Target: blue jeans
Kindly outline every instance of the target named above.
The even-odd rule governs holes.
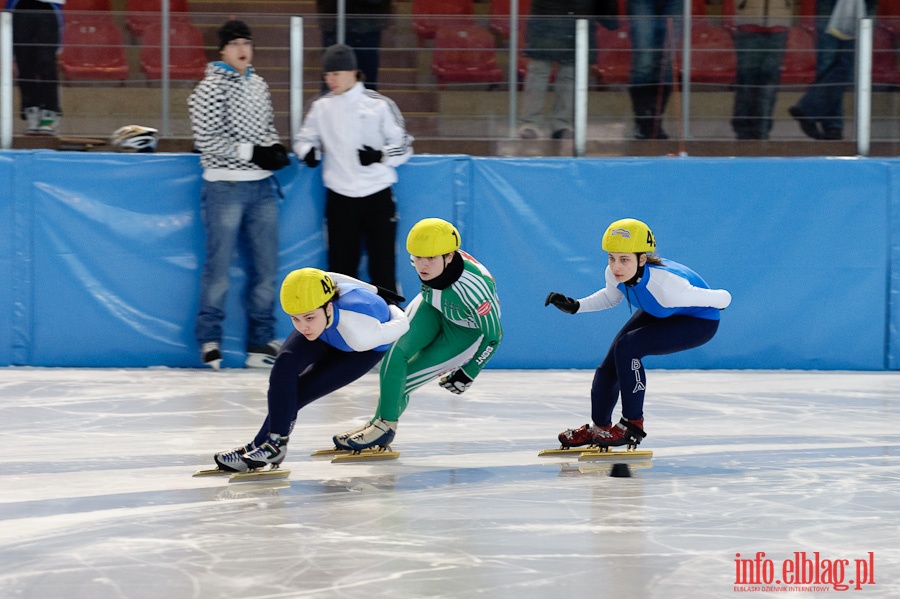
[[[632,47],[632,58],[629,81],[629,92],[636,124],[641,138],[665,138],[661,125],[661,115],[665,112],[668,99],[674,86],[672,62],[674,49],[680,46],[680,37],[683,0],[627,0],[627,9]],[[670,18],[672,22],[672,30],[668,31]]]
[[[195,331],[199,343],[222,340],[222,322],[225,317],[225,304],[230,281],[230,265],[239,243],[245,255],[247,281],[244,303],[248,321],[247,345],[264,345],[275,338],[274,304],[278,257],[278,207],[271,177],[260,181],[218,182],[204,181],[201,202],[201,212],[206,234],[206,256],[201,279],[200,304]]]
[[[816,73],[815,80],[795,106],[799,108],[805,116],[817,119],[824,131],[841,132],[844,124],[843,95],[855,84],[855,40],[843,40],[825,33],[830,16],[838,0],[816,0]]]
[[[737,63],[735,93],[732,126],[738,139],[768,139],[773,123],[773,112],[780,79],[787,37],[787,31],[773,31],[765,32],[737,30],[734,35]]]

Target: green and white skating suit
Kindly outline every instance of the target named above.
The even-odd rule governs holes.
[[[459,367],[474,380],[497,350],[502,338],[499,301],[494,280],[488,270],[470,255],[459,249],[448,270],[461,258],[463,266],[458,278],[444,289],[436,289],[423,282],[420,292],[405,309],[410,321],[410,330],[390,347],[382,363],[380,375],[380,397],[375,417],[390,421],[397,421],[408,405],[411,392],[444,373]]]

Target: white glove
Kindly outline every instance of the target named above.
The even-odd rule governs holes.
[[[457,369],[450,374],[440,379],[439,383],[441,387],[445,388],[455,394],[461,394],[467,390],[472,385],[473,381],[462,369]]]

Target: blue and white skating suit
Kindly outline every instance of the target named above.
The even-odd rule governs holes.
[[[579,313],[603,310],[617,306],[624,299],[638,309],[615,337],[605,358],[596,370],[591,390],[593,423],[600,426],[610,425],[614,408],[621,393],[622,401],[622,416],[629,420],[642,420],[646,378],[642,358],[649,355],[665,355],[697,347],[706,343],[714,336],[719,326],[720,311],[731,303],[731,294],[726,290],[710,288],[700,276],[686,266],[663,259],[663,265],[646,264],[641,279],[632,285],[616,282],[610,267],[605,268],[606,288],[579,300]]]
[[[306,405],[347,385],[373,369],[391,344],[408,331],[409,322],[403,310],[396,306],[388,304],[376,294],[374,286],[337,273],[329,273],[337,285],[339,296],[333,303],[333,321],[318,339],[310,341],[296,330],[291,333],[278,353],[269,378],[268,401],[268,416],[253,442],[259,446],[270,432],[285,436],[290,434],[299,410]]]
[[[609,265],[605,270],[606,287],[591,295],[579,300],[579,313],[603,310],[617,306],[623,299],[627,299],[629,304],[657,318],[664,318],[675,315],[685,315],[712,320],[719,320],[719,310],[727,307],[732,300],[729,291],[718,289],[710,289],[708,284],[695,272],[682,264],[663,259],[663,266],[646,263],[642,279],[631,287],[617,282]]]

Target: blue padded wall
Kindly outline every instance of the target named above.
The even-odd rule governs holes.
[[[593,368],[602,358],[613,335],[629,316],[626,304],[605,312],[570,316],[542,305],[549,290],[581,298],[602,286],[606,261],[599,238],[610,221],[627,216],[648,221],[657,236],[660,254],[696,269],[711,286],[727,288],[734,296],[715,339],[699,349],[648,360],[648,366],[674,368],[898,369],[897,313],[900,215],[900,161],[887,159],[730,159],[724,158],[516,159],[418,155],[400,169],[400,181],[395,187],[399,210],[397,268],[404,294],[411,299],[419,285],[403,248],[408,229],[419,219],[433,215],[454,221],[462,233],[463,247],[486,265],[497,279],[506,336],[491,368]],[[76,153],[0,151],[0,278],[0,365],[69,366],[199,366],[193,328],[204,248],[199,206],[200,172],[197,155]],[[281,205],[280,276],[302,266],[326,267],[321,173],[295,164],[276,173],[285,197]],[[235,257],[226,323],[225,366],[242,365],[245,328],[241,305],[244,276],[240,257]],[[279,310],[279,334],[286,337],[291,323]]]

